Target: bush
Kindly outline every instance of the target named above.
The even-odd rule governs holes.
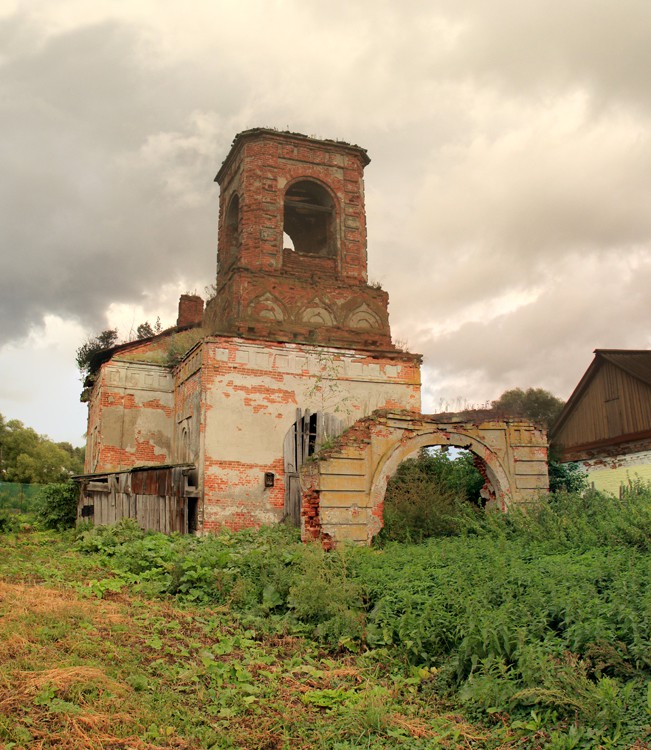
[[[484,480],[474,465],[471,453],[464,453],[452,459],[443,451],[430,452],[423,448],[417,458],[404,461],[388,483],[384,501],[384,526],[377,540],[378,543],[393,541],[418,543],[432,536],[447,536],[458,532],[457,519],[465,503],[477,503]]]
[[[550,457],[548,465],[550,493],[558,492],[581,493],[588,489],[588,481],[586,473],[578,463],[561,463]]]
[[[72,481],[66,483],[45,485],[40,490],[35,500],[37,521],[46,529],[63,530],[74,527],[76,521],[79,487]]]
[[[10,513],[4,510],[0,509],[0,533],[7,533],[16,531],[19,527],[19,522],[16,515]]]
[[[310,634],[334,649],[364,644],[380,659],[392,657],[428,674],[420,689],[463,704],[467,713],[508,715],[523,727],[533,714],[558,717],[548,723],[580,721],[599,743],[584,747],[630,747],[648,725],[645,683],[651,678],[651,644],[648,637],[651,606],[651,579],[648,574],[651,548],[651,488],[638,482],[616,499],[590,491],[581,495],[560,493],[523,512],[458,514],[458,535],[429,539],[416,546],[390,542],[381,549],[341,546],[328,554],[316,545],[300,545],[294,532],[280,526],[200,538],[143,533],[127,524],[85,532],[80,543],[87,551],[98,550],[107,565],[125,582],[134,581],[142,591],[198,603],[227,605],[256,627]]]

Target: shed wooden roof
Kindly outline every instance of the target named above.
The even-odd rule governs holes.
[[[630,350],[608,349],[595,349],[595,359],[602,358],[610,362],[634,377],[650,385],[651,385],[651,350]]]
[[[550,430],[550,438],[554,441],[578,404],[605,363],[609,363],[634,378],[651,387],[651,350],[601,349],[595,349],[593,360],[569,398],[555,423]]]

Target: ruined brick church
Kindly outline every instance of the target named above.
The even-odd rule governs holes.
[[[216,293],[204,309],[201,297],[181,296],[177,326],[158,335],[114,347],[95,356],[86,391],[89,408],[86,474],[82,479],[80,514],[105,524],[127,515],[138,519],[141,525],[166,531],[204,531],[301,520],[299,468],[325,441],[376,409],[420,410],[420,356],[399,351],[391,342],[387,292],[368,284],[363,172],[370,160],[365,150],[354,145],[265,129],[253,129],[238,134],[216,177],[220,187]]]
[[[79,516],[104,525],[128,516],[152,530],[205,533],[224,527],[236,529],[285,521],[301,526],[303,538],[320,539],[326,546],[341,539],[367,543],[382,526],[384,493],[387,481],[401,460],[420,448],[435,445],[471,449],[486,480],[485,499],[504,509],[512,502],[526,502],[548,486],[545,431],[525,421],[496,421],[485,416],[468,421],[458,415],[420,415],[420,356],[404,352],[391,343],[387,292],[368,284],[363,172],[369,161],[366,151],[358,146],[267,129],[252,129],[238,134],[216,177],[220,187],[216,293],[206,306],[200,296],[182,295],[175,328],[95,354],[83,396],[89,407],[85,475],[80,477]]]

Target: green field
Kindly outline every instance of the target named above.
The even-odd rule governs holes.
[[[330,553],[299,543],[294,532],[283,527],[203,538],[145,535],[128,522],[112,528],[60,533],[15,529],[0,536],[0,748],[333,748],[643,748],[651,746],[651,496],[647,488],[635,487],[622,498],[560,495],[528,513],[505,516],[470,513],[454,521],[454,533],[417,544],[390,543],[376,549],[342,547]]]

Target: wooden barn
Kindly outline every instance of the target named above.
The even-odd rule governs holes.
[[[579,462],[587,472],[590,483],[597,489],[617,494],[621,486],[636,479],[651,480],[651,350],[631,350],[597,349],[594,353],[594,359],[570,397],[550,433],[550,439],[560,454],[561,462]]]
[[[90,520],[97,525],[111,525],[124,518],[130,518],[136,521],[141,528],[164,533],[193,533],[197,528],[197,502],[196,473],[192,464],[138,467],[125,471],[88,475],[78,478],[81,488],[78,509],[78,520]]]

